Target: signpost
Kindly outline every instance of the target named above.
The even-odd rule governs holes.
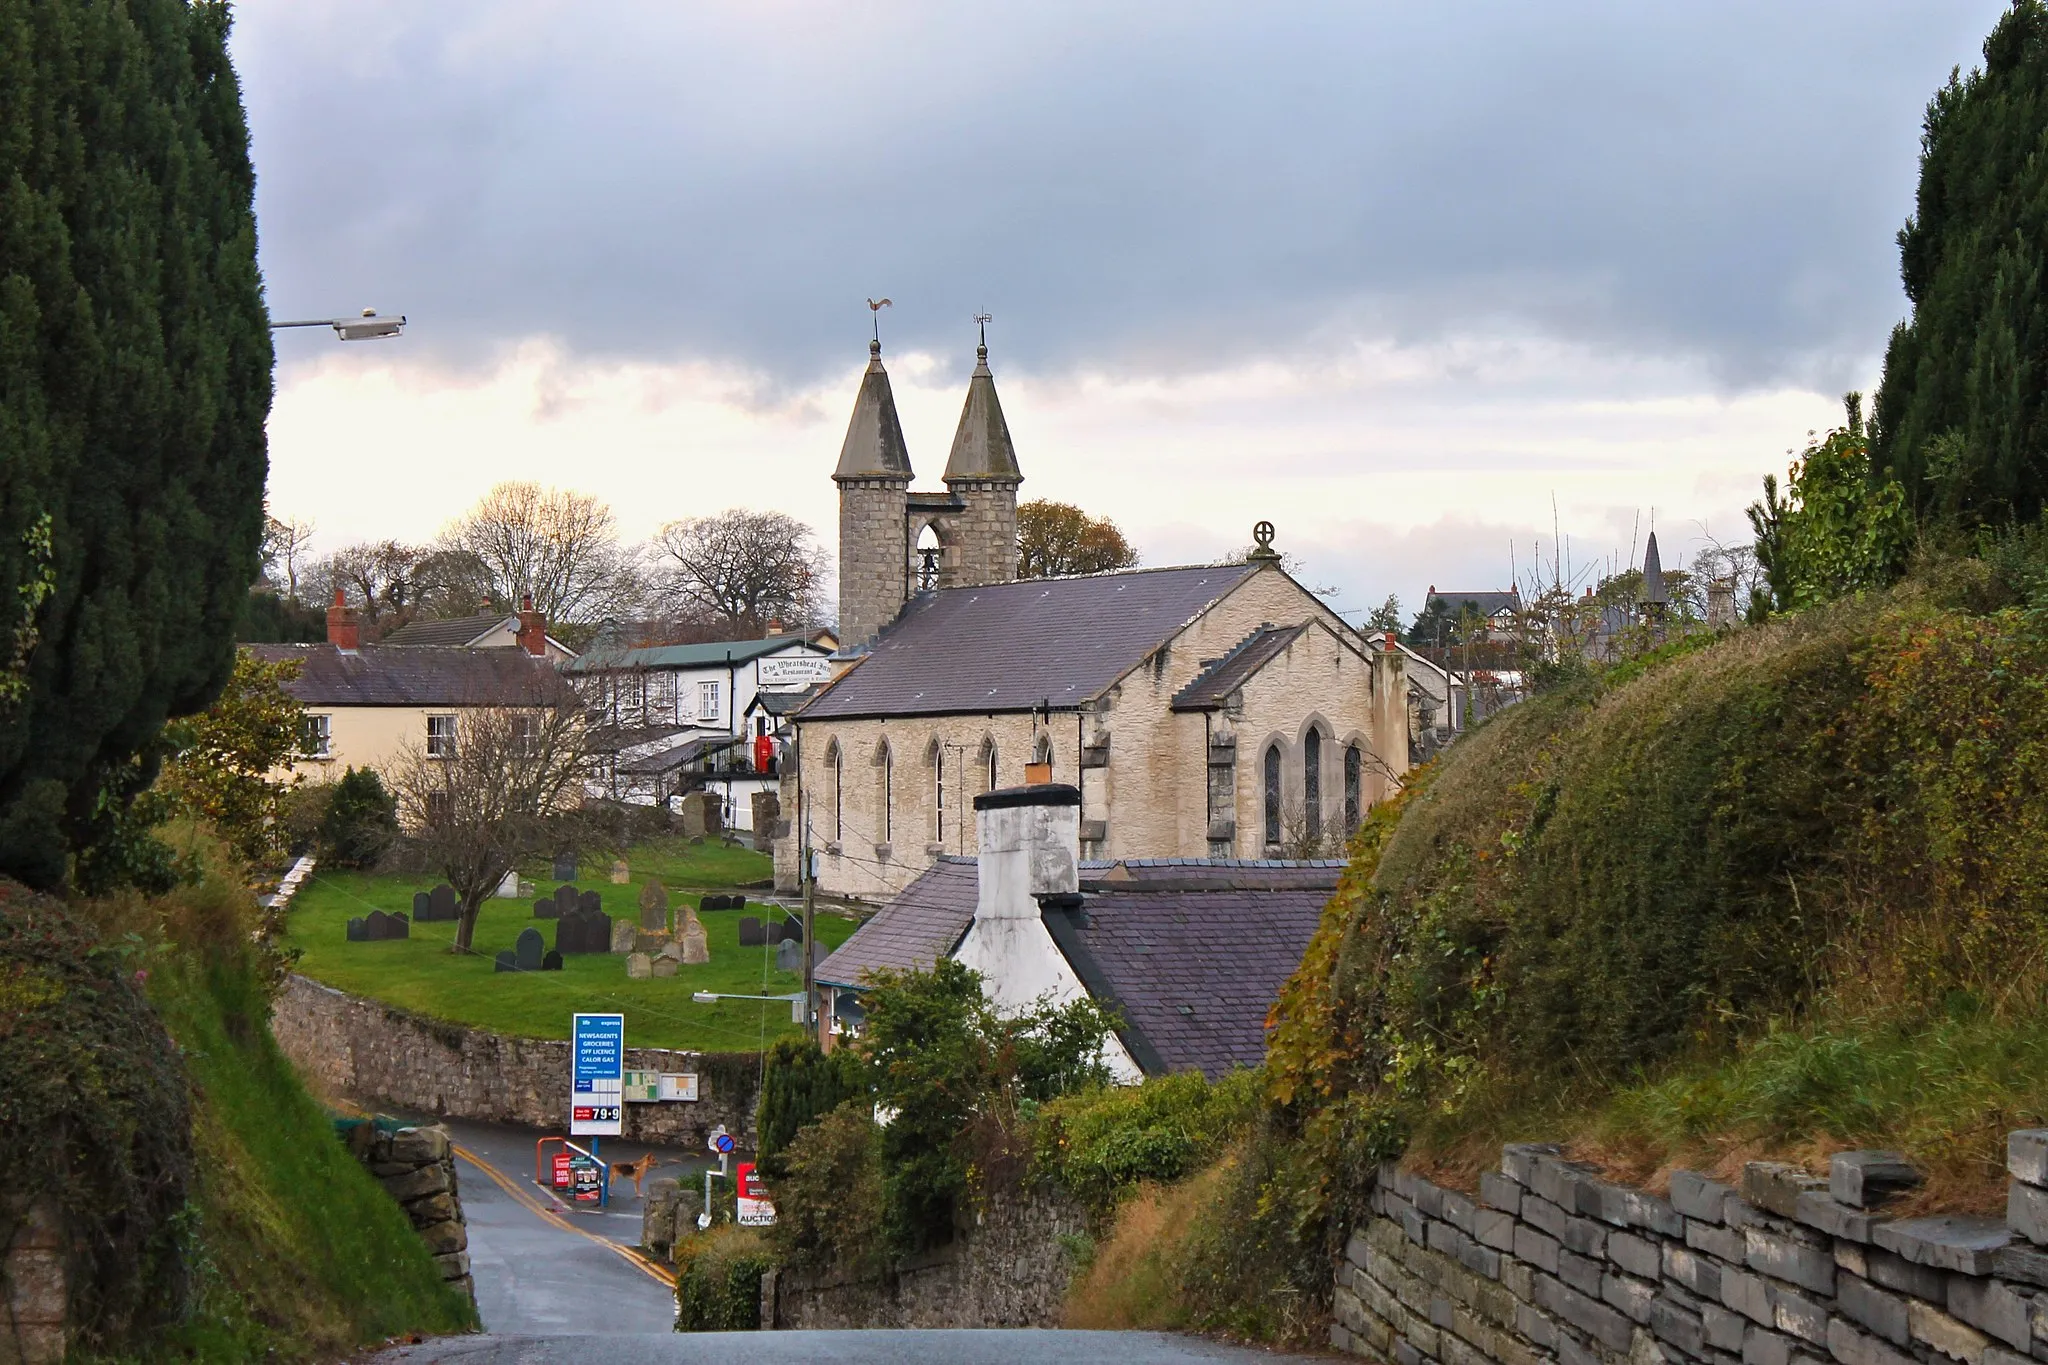
[[[755,1163],[743,1162],[736,1165],[735,1183],[737,1194],[737,1222],[743,1226],[771,1226],[777,1221],[774,1206],[760,1185]]]
[[[757,664],[759,682],[766,687],[801,685],[829,681],[833,669],[828,658],[822,655],[792,655],[780,657],[760,659]]]
[[[588,1136],[620,1136],[623,1130],[624,1074],[624,1022],[622,1014],[574,1014],[572,1020],[572,1091],[570,1105],[570,1134]]]

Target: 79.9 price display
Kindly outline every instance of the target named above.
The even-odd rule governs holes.
[[[577,1105],[572,1107],[572,1121],[579,1123],[590,1122],[619,1122],[622,1117],[622,1109],[621,1105]]]

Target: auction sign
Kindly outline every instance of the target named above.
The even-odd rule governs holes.
[[[623,1014],[576,1014],[572,1015],[572,1081],[570,1128],[571,1135],[594,1136],[620,1136],[623,1129],[624,1026]]]
[[[743,1162],[736,1164],[737,1222],[742,1226],[772,1226],[776,1220],[775,1208],[760,1183],[756,1163]]]

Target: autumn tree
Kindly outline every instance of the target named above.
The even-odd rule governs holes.
[[[629,613],[640,600],[637,556],[620,541],[613,509],[599,499],[573,491],[548,488],[528,481],[507,481],[494,486],[476,506],[444,529],[437,548],[469,556],[487,572],[491,600],[510,607],[530,593],[537,608],[555,622],[592,622]]]
[[[294,781],[278,776],[304,750],[304,709],[285,687],[300,671],[297,661],[267,662],[239,652],[228,684],[208,711],[170,724],[164,735],[173,755],[166,763],[157,788],[172,805],[204,820],[245,860],[258,866],[283,853],[283,802]]]
[[[1105,572],[1133,567],[1139,563],[1139,556],[1112,519],[1092,517],[1072,504],[1038,499],[1018,505],[1019,578],[1030,579]]]
[[[565,687],[534,703],[467,708],[459,714],[453,739],[434,748],[414,747],[405,753],[389,775],[401,825],[422,861],[438,870],[457,895],[460,915],[453,949],[469,952],[481,905],[522,860],[550,855],[589,836],[578,814],[591,755],[581,709]]]
[[[657,532],[657,588],[665,606],[678,619],[710,625],[731,638],[756,636],[777,619],[793,627],[819,620],[825,613],[826,556],[808,525],[782,513],[734,508],[715,515],[669,522]]]

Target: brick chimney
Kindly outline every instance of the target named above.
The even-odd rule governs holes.
[[[544,658],[547,651],[546,619],[544,614],[535,609],[532,594],[523,594],[520,610],[518,614],[519,628],[517,634],[517,643],[531,655]]]
[[[330,644],[341,651],[352,653],[359,649],[361,636],[358,611],[347,604],[345,590],[336,587],[332,604],[327,611],[327,637]]]
[[[782,634],[785,628],[784,623],[780,618],[771,618],[767,623],[764,638],[773,638]]]

